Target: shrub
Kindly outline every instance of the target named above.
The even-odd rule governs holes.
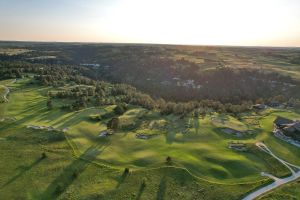
[[[147,178],[145,176],[142,180],[142,185],[141,185],[143,188],[146,187]]]
[[[172,158],[169,156],[167,156],[166,161],[167,164],[171,164],[172,162]]]
[[[62,184],[58,184],[55,189],[54,193],[57,195],[61,194],[63,191],[64,190]]]
[[[72,175],[73,179],[77,178],[78,176],[78,172],[75,170]]]
[[[128,174],[130,172],[129,168],[125,168],[124,170],[124,174]]]
[[[115,114],[120,115],[122,115],[127,109],[127,108],[126,104],[122,103],[123,104],[118,104],[114,109]]]
[[[45,159],[47,156],[45,152],[44,151],[41,155],[41,159]]]

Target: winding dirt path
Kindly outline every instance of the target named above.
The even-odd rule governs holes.
[[[10,100],[7,99],[7,95],[8,95],[10,91],[9,88],[3,85],[3,86],[5,89],[5,91],[3,95],[4,102],[8,102]]]
[[[8,98],[7,97],[8,93],[9,95],[10,89],[5,85],[1,85],[4,87],[5,91],[3,95],[4,102],[9,102]],[[15,79],[9,84],[12,84],[16,82],[16,79]]]
[[[259,142],[255,144],[257,145],[256,146],[265,152],[272,156],[284,165],[291,171],[292,175],[288,177],[284,178],[278,178],[270,174],[262,172],[262,176],[266,176],[273,179],[275,181],[274,182],[259,189],[249,194],[241,200],[252,200],[282,185],[293,181],[299,178],[300,178],[300,167],[290,163],[280,158],[273,153],[264,143]]]

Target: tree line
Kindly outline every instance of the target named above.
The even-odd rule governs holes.
[[[49,98],[67,98],[73,100],[70,105],[63,105],[62,108],[76,110],[90,106],[99,106],[104,105],[119,104],[123,103],[141,106],[149,110],[156,109],[163,114],[169,114],[184,115],[193,111],[197,111],[199,113],[204,113],[214,111],[232,113],[236,114],[248,111],[252,109],[252,105],[259,102],[266,103],[276,100],[281,102],[288,101],[298,105],[299,100],[295,98],[291,98],[287,96],[280,95],[270,96],[266,98],[261,98],[239,101],[239,103],[226,103],[212,98],[202,99],[195,99],[191,101],[181,102],[169,101],[163,98],[151,96],[145,93],[140,91],[134,87],[126,84],[114,84],[103,81],[95,80],[86,76],[81,73],[82,69],[86,70],[85,67],[62,65],[51,65],[35,64],[23,62],[0,62],[0,75],[0,79],[9,78],[21,77],[29,74],[33,75],[35,80],[44,85],[49,86],[53,86],[54,90],[49,92]],[[61,86],[65,86],[67,84],[71,86],[66,89],[57,89]]]

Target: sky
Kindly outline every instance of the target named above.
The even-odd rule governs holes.
[[[264,46],[300,46],[300,0],[0,0],[0,40],[39,41],[79,42],[130,43],[152,43],[175,44],[214,45]]]

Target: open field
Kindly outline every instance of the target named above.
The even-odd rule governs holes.
[[[101,165],[91,163],[95,157],[90,151],[95,152],[92,147],[79,157],[74,157],[69,145],[64,138],[53,138],[50,131],[33,131],[25,128],[7,127],[6,124],[1,124],[1,128],[5,127],[5,132],[1,131],[1,143],[0,150],[5,153],[1,155],[0,190],[1,198],[8,199],[117,199],[153,199],[153,197],[159,199],[188,199],[192,197],[199,199],[218,199],[222,198],[231,199],[237,199],[246,192],[261,184],[259,183],[237,185],[215,184],[204,181],[194,177],[185,170],[180,168],[168,167],[138,171],[132,171],[129,175],[124,175],[122,170],[118,170]],[[41,157],[42,153],[46,153],[46,158]],[[97,155],[102,154],[99,151]]]
[[[269,184],[272,180],[265,176],[261,176],[262,171],[278,177],[288,177],[292,173],[276,159],[258,149],[254,144],[259,141],[264,142],[275,154],[289,162],[300,165],[300,149],[272,136],[273,122],[279,115],[294,120],[300,120],[299,102],[299,49],[256,48],[155,45],[109,45],[105,44],[85,45],[57,43],[0,43],[1,70],[0,99],[9,87],[8,101],[0,104],[0,151],[5,153],[0,155],[0,198],[9,199],[180,199],[240,199],[263,185]],[[299,181],[279,188],[272,193],[265,195],[261,199],[300,198],[297,189]],[[268,105],[274,101],[279,101],[280,107],[257,110],[251,107],[258,102]],[[113,118],[118,120],[118,127],[108,130],[108,125]],[[244,146],[243,150],[232,148],[232,144]]]
[[[268,109],[257,117],[261,125],[261,129],[247,125],[230,116],[209,115],[204,118],[197,118],[193,117],[183,120],[171,115],[163,117],[153,111],[147,111],[137,108],[132,108],[120,117],[121,121],[128,123],[135,120],[137,128],[132,130],[121,130],[106,138],[98,138],[99,132],[106,129],[106,121],[95,122],[89,119],[89,115],[111,111],[110,107],[89,108],[73,112],[66,112],[59,109],[59,101],[54,103],[54,109],[50,110],[46,108],[46,93],[49,88],[32,85],[27,85],[28,80],[22,79],[13,85],[9,103],[1,105],[1,116],[16,117],[16,121],[11,124],[14,126],[26,128],[27,125],[50,126],[61,130],[68,127],[66,136],[73,149],[75,155],[79,157],[91,147],[102,154],[95,155],[93,162],[107,165],[120,170],[126,167],[139,170],[164,166],[165,158],[170,155],[173,160],[173,165],[184,168],[194,175],[202,179],[219,183],[236,183],[259,182],[266,179],[260,176],[260,171],[267,171],[280,176],[288,175],[288,171],[275,161],[268,161],[255,149],[245,152],[236,152],[228,148],[228,142],[237,140],[251,144],[262,140],[272,148],[276,154],[296,164],[300,163],[298,159],[300,153],[299,149],[279,140],[271,135],[273,120],[278,116],[284,116],[294,119],[300,118],[296,111]],[[166,124],[160,134],[148,140],[136,139],[135,133],[156,131],[145,124],[138,124],[140,118],[144,121],[163,120]],[[233,135],[229,135],[220,131],[219,127],[228,127],[241,130],[254,129],[254,134],[238,138]],[[188,120],[190,125],[183,129]],[[5,125],[0,131],[5,133]]]
[[[111,166],[105,166],[101,161],[95,160],[103,153],[100,148],[101,144],[95,141],[88,143],[87,138],[92,139],[88,133],[93,132],[93,127],[101,131],[101,126],[94,124],[88,120],[88,114],[94,113],[97,109],[89,109],[76,113],[69,114],[56,110],[49,112],[45,111],[45,99],[42,95],[48,89],[24,86],[26,81],[19,80],[13,87],[14,93],[12,93],[8,104],[1,104],[1,116],[16,116],[16,122],[0,122],[1,152],[7,152],[1,155],[1,166],[5,166],[1,169],[1,186],[0,190],[1,196],[7,199],[18,199],[22,198],[31,199],[51,199],[58,197],[62,199],[67,198],[99,198],[109,199],[132,198],[150,199],[154,194],[163,199],[177,199],[193,197],[206,198],[217,198],[224,195],[225,190],[228,198],[236,198],[252,188],[257,187],[261,182],[241,185],[228,185],[224,184],[218,185],[197,178],[188,173],[185,169],[172,167],[164,169],[165,165],[161,164],[157,169],[132,171],[128,177],[122,176],[123,168],[118,168]],[[26,128],[27,124],[53,125],[58,128],[69,127],[71,132],[75,135],[80,133],[80,126],[91,128],[82,133],[82,141],[85,141],[84,145],[91,145],[86,149],[82,148],[83,152],[79,154],[74,153],[65,137],[53,137],[53,133],[45,130],[34,130]],[[142,180],[146,178],[146,188],[141,187]],[[41,156],[44,151],[48,157],[42,159]],[[83,121],[80,125],[77,121]],[[78,142],[74,138],[74,144]],[[218,190],[218,193],[212,192]],[[190,192],[186,192],[187,188]]]
[[[15,55],[17,55],[25,53],[32,51],[28,49],[12,48],[0,48],[0,54],[5,54],[10,56]]]

